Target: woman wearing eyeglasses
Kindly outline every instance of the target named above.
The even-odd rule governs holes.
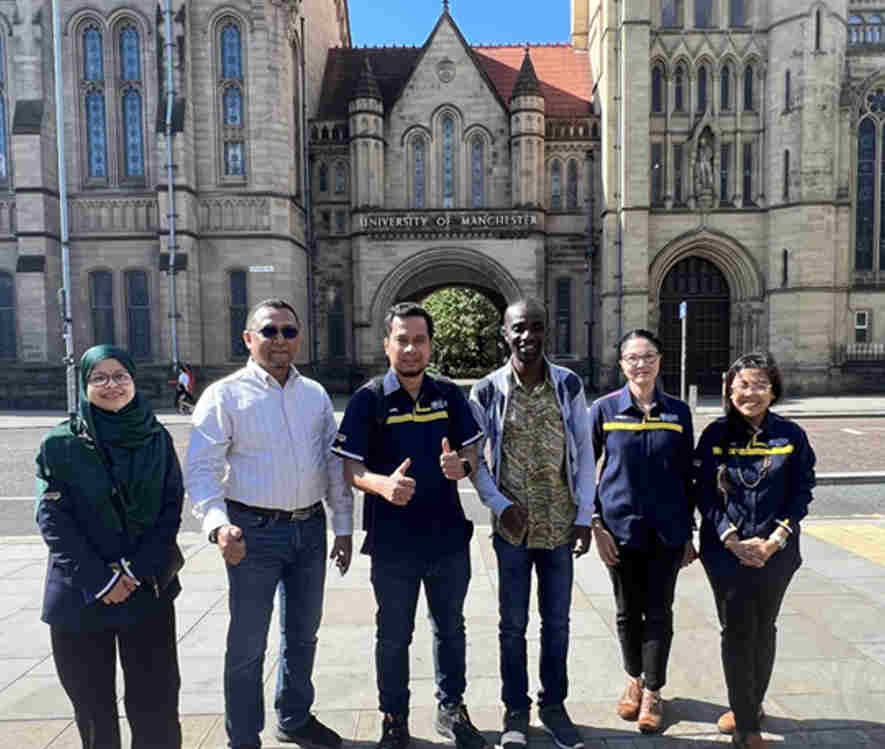
[[[37,522],[49,551],[41,619],[50,625],[53,658],[59,678],[72,704],[84,749],[117,749],[121,746],[115,682],[116,652],[119,647],[124,680],[124,701],[134,749],[159,747],[175,749],[181,746],[178,700],[180,681],[176,648],[174,600],[181,589],[176,573],[184,562],[176,542],[184,493],[180,467],[170,435],[158,422],[147,400],[136,391],[134,362],[126,352],[106,344],[89,349],[81,359],[78,415],[52,429],[42,442],[37,459]]]
[[[660,692],[666,681],[666,670],[673,633],[672,607],[678,571],[696,558],[692,537],[693,492],[692,479],[693,428],[690,411],[685,403],[664,393],[657,385],[661,355],[661,342],[649,330],[635,329],[626,334],[618,344],[620,366],[627,381],[625,386],[595,401],[590,412],[592,439],[597,465],[595,508],[592,524],[598,554],[607,567],[612,581],[617,611],[616,622],[627,679],[625,689],[616,710],[623,720],[637,721],[640,732],[653,733],[662,729],[663,703]]]
[[[789,582],[800,565],[799,523],[806,515],[815,482],[815,456],[803,428],[769,411],[782,394],[782,379],[774,359],[768,353],[752,353],[741,357],[728,369],[726,414],[704,429],[697,450],[697,500],[702,516],[700,556],[714,592],[721,629],[721,655],[731,710],[719,717],[719,731],[733,734],[733,745],[747,749],[760,749],[768,746],[760,733],[764,698],[771,677],[775,656],[777,616]]]

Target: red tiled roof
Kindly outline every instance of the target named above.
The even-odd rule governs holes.
[[[547,116],[556,117],[585,116],[591,113],[592,89],[591,71],[587,53],[575,50],[567,44],[529,46],[531,60],[545,99],[545,111]],[[472,48],[478,60],[504,100],[508,103],[525,54],[525,48],[521,46],[477,46]]]
[[[348,104],[360,79],[364,58],[368,57],[383,98],[385,110],[389,110],[406,84],[423,51],[422,47],[377,47],[373,48],[331,48],[328,53],[317,116],[321,119],[346,119]],[[546,114],[551,117],[585,116],[591,113],[592,87],[590,67],[587,53],[575,50],[568,44],[530,46],[530,55],[545,98]],[[471,48],[478,63],[504,102],[508,103],[525,54],[524,46],[480,46]]]

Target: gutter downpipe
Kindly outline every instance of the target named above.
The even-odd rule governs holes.
[[[175,92],[173,86],[173,64],[172,57],[174,45],[172,39],[172,15],[171,0],[165,0],[164,9],[166,72],[166,106],[165,129],[168,205],[167,219],[168,223],[168,242],[169,264],[168,268],[169,294],[169,308],[171,347],[171,364],[173,373],[177,372],[179,359],[177,328],[176,286],[175,282],[176,268],[176,254],[177,244],[175,231],[176,215],[174,184],[172,116],[175,98]]]
[[[307,64],[306,19],[301,16],[301,67],[302,93],[300,119],[302,138],[302,154],[305,215],[305,230],[308,255],[307,262],[308,325],[311,343],[311,360],[314,368],[318,367],[318,350],[317,327],[315,304],[315,266],[316,248],[312,212],[312,190],[309,157],[309,134],[307,130]],[[316,370],[313,377],[317,377]]]
[[[63,361],[66,369],[66,388],[68,413],[72,417],[77,413],[77,377],[74,360],[73,332],[72,328],[71,279],[65,151],[65,142],[63,93],[60,0],[53,0],[53,20],[54,68],[58,177],[61,247],[62,287],[57,294],[62,317],[65,354]]]

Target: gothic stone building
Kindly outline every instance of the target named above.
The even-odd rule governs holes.
[[[632,326],[657,328],[664,338],[666,384],[678,384],[679,302],[688,302],[688,379],[713,392],[731,358],[753,347],[769,347],[781,361],[790,387],[811,393],[882,388],[885,340],[885,65],[885,3],[838,0],[572,0],[570,43],[504,47],[469,44],[444,3],[438,21],[421,47],[353,48],[346,0],[176,0],[171,45],[157,6],[98,0],[62,5],[66,170],[70,213],[74,334],[77,354],[95,342],[114,341],[160,372],[170,361],[168,213],[176,215],[176,321],[181,359],[203,366],[207,377],[243,361],[239,336],[246,308],[261,297],[292,297],[307,328],[300,365],[341,386],[381,366],[382,314],[391,303],[455,284],[480,289],[500,307],[524,293],[542,297],[550,308],[551,354],[606,387],[617,381],[615,340]],[[56,289],[61,286],[51,13],[49,0],[0,0],[0,358],[0,402],[16,405],[24,383],[44,382],[50,391],[63,352]],[[165,167],[165,53],[174,63],[174,206],[168,206]]]

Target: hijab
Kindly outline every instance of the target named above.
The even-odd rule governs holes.
[[[134,362],[128,353],[111,345],[97,345],[86,351],[80,361],[78,414],[81,428],[85,429],[95,442],[109,468],[113,482],[118,489],[128,532],[132,536],[137,537],[154,525],[162,505],[171,439],[157,419],[148,400],[136,390],[133,399],[118,412],[107,411],[92,404],[87,398],[87,383],[93,368],[100,362],[107,359],[116,359],[135,380],[136,369]],[[110,502],[93,497],[102,503],[98,508],[105,523],[117,531],[123,530],[118,511]]]

